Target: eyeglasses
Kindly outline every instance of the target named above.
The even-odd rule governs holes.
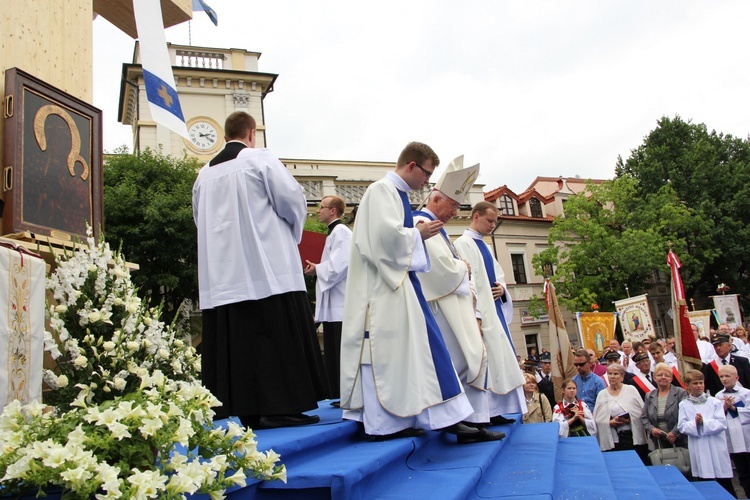
[[[433,173],[432,171],[429,171],[425,169],[420,165],[415,162],[414,161],[415,166],[419,168],[424,174],[427,179],[429,179]]]
[[[577,367],[582,367],[587,365],[589,363],[587,362],[584,362],[580,363],[574,363],[574,366]]]
[[[321,205],[320,204],[319,209],[329,209],[329,210],[333,208],[334,207],[329,207]]]

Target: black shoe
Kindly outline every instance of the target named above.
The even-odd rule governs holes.
[[[301,413],[294,415],[268,416],[263,416],[259,417],[254,429],[267,429],[287,427],[300,426],[314,424],[320,421],[320,417],[316,415],[306,415]]]
[[[459,422],[448,427],[441,429],[442,431],[459,436],[466,436],[464,437],[474,436],[482,433],[482,429],[470,426],[462,422]]]
[[[334,401],[330,402],[330,406],[336,408],[340,408],[340,401],[338,400],[336,401]]]
[[[482,442],[487,442],[500,440],[506,437],[506,433],[499,431],[492,431],[482,428],[479,433],[471,435],[467,435],[457,434],[457,440],[458,444],[468,444]]]
[[[515,422],[515,419],[507,418],[501,415],[496,415],[498,416],[491,417],[490,422],[493,425],[503,425],[510,424]]]
[[[384,441],[401,438],[407,438],[423,436],[426,432],[422,429],[412,428],[407,428],[402,430],[395,433],[384,435],[374,435],[366,434],[367,438],[372,441]]]

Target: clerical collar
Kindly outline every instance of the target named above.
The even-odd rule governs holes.
[[[730,388],[725,388],[725,393],[737,393],[736,385],[729,389]]]
[[[328,226],[328,229],[329,235],[332,231],[337,225],[342,223],[340,218],[331,222]]]
[[[476,240],[481,240],[483,239],[483,235],[482,235],[478,232],[477,231],[470,228],[467,228],[464,232],[464,234]]]
[[[385,178],[392,182],[398,190],[405,192],[411,191],[411,187],[406,183],[406,181],[393,171],[386,172]]]

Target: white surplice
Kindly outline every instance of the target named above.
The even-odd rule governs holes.
[[[733,477],[733,473],[726,440],[727,421],[723,409],[723,402],[709,395],[705,403],[696,404],[686,399],[680,402],[679,411],[678,430],[688,436],[688,445],[691,461],[691,472],[694,477],[710,479]],[[694,419],[699,412],[703,418],[703,424],[699,426]]]
[[[259,299],[292,291],[306,290],[298,248],[307,214],[306,201],[300,185],[287,170],[285,166],[266,149],[245,148],[233,159],[215,166],[206,165],[201,169],[193,188],[194,219],[197,227],[198,237],[199,300],[201,309],[212,309],[218,306]]]
[[[316,298],[315,321],[320,322],[342,322],[344,313],[344,303],[352,234],[351,230],[342,223],[338,223],[327,237],[321,258],[321,262],[316,266]]]
[[[726,394],[726,389],[718,392],[715,397],[723,403],[724,399],[728,396],[734,397],[736,409],[736,416],[730,412],[725,413],[727,424],[727,443],[729,453],[746,453],[750,452],[750,389],[742,388],[738,382],[733,389],[737,392]],[[741,406],[736,406],[741,401]]]

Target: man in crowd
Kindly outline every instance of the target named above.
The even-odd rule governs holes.
[[[323,325],[325,363],[329,382],[331,386],[331,397],[339,398],[339,370],[341,331],[344,309],[344,301],[351,243],[351,230],[340,221],[345,209],[345,201],[337,196],[324,196],[318,209],[318,219],[329,227],[320,263],[313,263],[308,260],[304,271],[307,275],[316,276],[316,304],[315,319]]]
[[[664,350],[661,343],[655,342],[650,346],[649,351],[653,360],[653,364],[651,368],[652,375],[657,363],[664,363],[671,367],[673,377],[672,380],[672,385],[686,389],[679,374],[679,370],[676,364],[674,365],[670,365],[666,362]]]
[[[634,378],[628,382],[624,382],[635,387],[644,401],[647,394],[656,388],[656,386],[651,376],[651,363],[648,355],[644,352],[637,352],[633,357],[632,361],[637,369]]]
[[[621,363],[628,373],[634,373],[635,367],[632,361],[633,350],[631,341],[627,341],[622,342],[622,351],[623,355],[621,361]]]
[[[592,372],[601,377],[606,373],[606,366],[600,364],[597,358],[594,350],[588,347],[586,350],[590,357],[591,369]]]
[[[598,393],[605,388],[605,384],[602,378],[596,375],[591,371],[590,356],[585,349],[578,349],[574,354],[574,364],[578,372],[573,378],[577,386],[577,398],[585,402],[590,409],[594,408]]]
[[[301,412],[317,408],[317,401],[328,396],[328,387],[308,301],[298,248],[307,214],[306,202],[301,188],[282,163],[266,149],[255,149],[255,120],[246,112],[234,112],[225,122],[226,146],[210,163],[201,169],[193,189],[193,208],[198,237],[199,300],[203,315],[203,383],[224,405],[216,409],[216,418],[237,415],[245,426],[267,428],[310,424],[318,421],[320,417],[306,415]]]
[[[722,365],[719,369],[719,377],[724,388],[716,394],[716,398],[723,402],[724,410],[727,421],[727,440],[728,450],[746,497],[750,494],[750,389],[742,387],[738,383],[739,379],[737,369],[731,365]]]
[[[549,352],[543,352],[540,357],[541,368],[540,379],[538,383],[539,392],[547,397],[551,407],[557,403],[554,392],[554,385],[551,376],[551,356]]]
[[[430,271],[430,262],[423,242],[438,235],[443,224],[439,220],[414,223],[407,192],[422,188],[439,164],[439,157],[424,143],[412,142],[401,152],[394,170],[368,188],[360,203],[353,231],[342,334],[341,381],[341,403],[344,418],[362,422],[368,435],[381,439],[420,435],[427,429],[443,429],[458,435],[458,442],[475,442],[485,434],[482,430],[466,426],[460,422],[475,412],[464,392],[433,314],[424,296],[416,273]]]
[[[676,341],[674,335],[669,335],[666,339],[664,346],[664,361],[672,367],[678,366],[678,361],[675,352]]]
[[[713,347],[711,343],[702,339],[699,334],[699,329],[697,325],[691,322],[691,328],[694,336],[696,340],[697,347],[698,347],[702,363],[709,363],[715,359],[716,355]]]
[[[719,331],[712,337],[712,342],[717,358],[708,363],[703,363],[702,371],[704,375],[706,388],[710,394],[715,396],[723,387],[720,378],[719,368],[726,365],[730,365],[735,367],[737,371],[739,380],[743,387],[750,388],[750,361],[743,357],[733,355],[731,352],[732,345],[731,336]]]

